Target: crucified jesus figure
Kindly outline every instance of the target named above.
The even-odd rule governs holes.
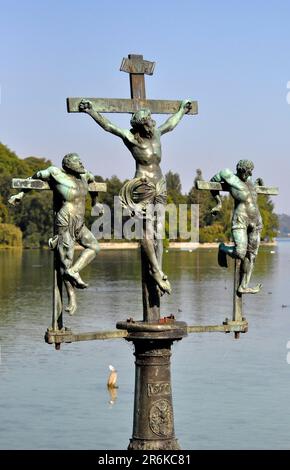
[[[63,158],[62,165],[62,169],[52,166],[44,170],[38,171],[32,178],[47,181],[54,193],[55,201],[55,236],[49,240],[49,244],[50,248],[56,251],[60,266],[60,270],[66,289],[69,301],[66,310],[71,315],[75,313],[77,306],[75,288],[83,289],[89,286],[82,280],[79,272],[91,262],[99,251],[99,244],[95,237],[85,225],[85,208],[86,198],[89,189],[88,184],[94,181],[94,176],[85,169],[78,155],[74,153],[70,153]],[[21,201],[27,189],[9,198],[9,204],[16,205]],[[74,251],[76,242],[84,248],[77,260],[74,261]],[[92,200],[92,204],[95,205],[96,193],[91,193]]]
[[[218,260],[220,266],[227,267],[227,255],[233,258],[241,260],[241,270],[242,276],[238,291],[241,294],[254,294],[260,291],[262,284],[258,284],[254,287],[250,287],[249,284],[251,277],[260,242],[260,236],[263,225],[257,201],[257,195],[256,186],[263,186],[263,182],[260,177],[254,183],[251,179],[254,163],[248,160],[240,160],[237,165],[236,169],[236,173],[228,169],[222,170],[213,177],[210,181],[217,182],[225,182],[228,190],[234,199],[235,205],[232,220],[232,235],[234,242],[234,246],[227,246],[221,242],[219,247]],[[222,208],[222,202],[218,191],[211,191],[216,200],[217,206],[210,211],[214,214],[218,213]]]
[[[143,213],[143,236],[141,240],[141,246],[146,254],[150,267],[150,274],[157,284],[162,294],[171,292],[170,283],[162,268],[163,239],[157,239],[153,221],[146,217],[146,205],[151,204],[161,204],[166,205],[167,200],[166,187],[166,182],[160,167],[161,155],[161,136],[175,128],[182,118],[191,108],[191,100],[185,100],[181,102],[179,110],[164,122],[160,127],[156,127],[156,122],[152,119],[150,110],[146,108],[135,112],[130,120],[131,129],[123,129],[112,123],[100,113],[93,110],[92,103],[88,100],[82,100],[79,105],[79,110],[88,114],[105,130],[121,138],[131,153],[136,162],[136,170],[134,179],[125,184],[120,193],[121,201],[124,207],[127,207],[132,215]]]

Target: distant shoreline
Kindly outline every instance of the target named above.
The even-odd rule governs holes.
[[[208,248],[213,248],[217,249],[220,243],[219,242],[211,243],[206,243],[184,242],[170,242],[167,249],[184,250],[192,250]],[[138,242],[100,242],[100,246],[101,250],[115,250],[122,249],[120,250],[127,249],[136,249],[140,246]],[[272,242],[261,242],[261,246],[277,246],[277,240]],[[231,242],[227,244],[232,244]]]
[[[208,248],[217,249],[220,243],[219,242],[211,243],[180,242],[170,242],[168,247],[163,249],[187,251],[191,250],[202,249]],[[138,242],[100,242],[100,250],[135,250],[140,246]],[[0,246],[0,250],[22,250],[49,249],[48,247],[36,248],[10,247],[12,246]],[[272,242],[261,242],[261,246],[274,246],[278,245],[276,240]],[[76,244],[75,249],[78,250],[82,250],[82,247]],[[232,245],[234,244],[230,242],[226,242],[226,244]],[[288,240],[286,238],[281,240]]]

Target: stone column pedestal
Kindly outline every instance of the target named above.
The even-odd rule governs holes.
[[[135,347],[135,384],[134,407],[133,434],[127,450],[176,450],[180,448],[174,432],[174,415],[172,401],[172,392],[170,366],[171,348],[174,341],[182,339],[187,334],[186,323],[172,321],[168,324],[137,322],[118,322],[117,328],[127,329],[128,333],[127,340],[133,342]]]

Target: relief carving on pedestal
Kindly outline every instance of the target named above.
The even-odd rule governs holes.
[[[162,395],[170,395],[171,393],[171,384],[168,382],[158,382],[154,383],[148,383],[147,385],[147,389],[148,397]]]
[[[155,402],[151,407],[149,413],[149,426],[153,433],[159,436],[168,436],[172,435],[173,431],[173,412],[171,403],[165,399],[160,399]]]

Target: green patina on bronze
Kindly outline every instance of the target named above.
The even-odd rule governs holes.
[[[104,183],[95,183],[93,175],[86,170],[77,154],[71,153],[63,157],[62,169],[52,166],[33,175],[32,179],[23,180],[13,179],[12,187],[24,190],[8,199],[10,204],[15,205],[21,201],[25,193],[33,189],[42,190],[52,189],[54,196],[54,237],[49,240],[49,245],[55,254],[53,315],[52,328],[56,330],[63,328],[62,314],[63,310],[62,291],[62,284],[64,284],[68,295],[68,304],[65,310],[72,315],[76,312],[77,306],[75,288],[82,289],[88,285],[83,281],[79,273],[94,259],[99,250],[98,241],[86,226],[84,221],[86,197],[89,191],[94,206],[98,192],[106,189]],[[77,260],[74,262],[74,251],[76,242],[84,248]]]
[[[123,129],[112,123],[99,113],[93,110],[92,103],[86,100],[82,100],[79,105],[79,110],[88,114],[106,131],[111,133],[121,138],[135,160],[136,164],[136,169],[133,184],[129,181],[123,189],[121,193],[121,198],[123,205],[129,209],[133,208],[132,213],[136,216],[138,204],[142,204],[144,217],[144,235],[141,240],[141,247],[145,253],[150,265],[150,275],[157,284],[162,293],[170,293],[171,289],[169,281],[162,270],[162,262],[163,240],[154,238],[154,227],[146,217],[146,206],[149,202],[152,204],[159,203],[166,205],[166,184],[160,167],[161,155],[161,136],[166,133],[172,131],[177,125],[190,107],[190,100],[185,100],[180,103],[179,110],[163,124],[157,128],[148,108],[142,109],[133,114],[131,121],[132,129]],[[125,193],[129,193],[125,201],[125,196],[122,197]]]
[[[219,245],[218,260],[220,266],[227,267],[227,255],[235,260],[233,299],[233,322],[240,322],[244,320],[242,309],[242,294],[254,294],[259,292],[262,286],[260,283],[251,288],[249,285],[260,243],[260,235],[262,228],[262,220],[259,209],[257,198],[258,194],[278,195],[278,188],[268,187],[264,186],[263,180],[259,177],[254,183],[251,178],[254,167],[253,161],[245,160],[240,160],[237,165],[236,172],[225,168],[212,177],[210,182],[200,181],[196,182],[197,189],[204,190],[210,190],[217,203],[216,207],[212,209],[213,216],[222,210],[222,202],[219,191],[226,191],[230,193],[234,200],[234,210],[232,218],[232,235],[234,242],[234,246],[228,246],[222,243]],[[239,338],[239,332],[235,331],[235,337]]]
[[[160,319],[160,295],[171,292],[170,282],[162,269],[163,240],[156,236],[156,220],[150,221],[146,216],[146,204],[166,204],[166,184],[160,167],[161,155],[161,136],[175,128],[185,114],[197,114],[197,103],[190,100],[179,101],[151,100],[146,100],[145,82],[144,74],[152,75],[155,66],[155,62],[145,61],[141,55],[131,55],[123,59],[120,70],[129,73],[130,79],[131,100],[71,98],[66,99],[68,112],[82,112],[91,116],[101,128],[121,138],[135,160],[136,164],[136,170],[134,180],[129,181],[121,191],[120,196],[123,206],[128,208],[131,215],[140,215],[143,219],[143,235],[141,242],[142,287],[143,299],[143,315],[144,321],[153,321]],[[134,113],[130,121],[131,129],[124,129],[114,124],[99,113],[104,112],[119,112]],[[152,113],[164,113],[168,114],[175,113],[158,128],[152,117]]]
[[[228,170],[219,172],[211,182],[197,181],[197,188],[211,190],[218,203],[215,211],[221,210],[221,201],[218,191],[229,190],[236,202],[234,220],[245,223],[247,227],[233,226],[233,230],[244,230],[243,236],[239,234],[235,239],[235,248],[221,246],[219,259],[222,265],[228,255],[235,258],[234,310],[232,320],[226,319],[222,325],[191,325],[175,320],[174,316],[160,318],[160,293],[170,292],[170,284],[162,269],[162,248],[158,243],[146,240],[146,229],[141,249],[142,271],[143,321],[136,321],[132,318],[117,323],[117,330],[74,333],[62,324],[62,285],[71,286],[68,290],[69,304],[68,309],[72,314],[76,307],[74,288],[86,287],[78,272],[94,258],[98,249],[97,242],[84,224],[84,207],[86,194],[90,192],[94,203],[98,192],[106,189],[102,183],[93,182],[93,177],[83,167],[77,155],[73,154],[64,160],[63,169],[51,167],[35,175],[35,179],[13,180],[13,187],[24,190],[9,200],[13,204],[19,202],[26,191],[33,189],[45,190],[50,189],[54,191],[55,236],[49,241],[54,253],[55,264],[54,273],[54,302],[52,327],[47,330],[45,340],[59,349],[60,344],[81,341],[123,338],[134,343],[136,362],[133,435],[128,449],[151,450],[180,449],[175,437],[170,368],[171,347],[174,341],[180,340],[189,333],[214,332],[234,332],[236,337],[248,330],[248,323],[242,315],[241,286],[244,279],[249,282],[254,259],[248,257],[249,271],[243,258],[237,256],[241,247],[246,247],[246,253],[256,254],[259,240],[260,221],[256,195],[260,193],[275,194],[274,189],[263,187],[261,179],[254,185],[238,170],[237,175]],[[131,55],[122,61],[121,70],[130,73],[131,100],[90,99],[72,98],[67,99],[69,112],[86,112],[105,130],[121,138],[136,161],[136,176],[125,185],[120,194],[122,203],[132,212],[138,212],[146,221],[146,203],[152,202],[166,203],[166,190],[160,166],[161,154],[160,136],[174,129],[185,114],[197,114],[197,103],[189,100],[174,102],[155,100],[146,100],[144,74],[152,75],[155,63],[144,61],[141,55]],[[134,113],[131,120],[131,129],[121,129],[99,113],[112,111]],[[157,129],[151,116],[154,112],[174,114]],[[74,264],[72,258],[75,241],[81,243],[85,249]],[[250,251],[248,234],[251,230],[255,232],[255,249]],[[248,288],[248,284],[243,284],[243,289]]]
[[[255,293],[259,292],[261,288],[261,283],[252,288],[249,285],[256,257],[258,252],[262,227],[262,220],[257,199],[257,188],[263,186],[263,181],[259,177],[254,183],[251,178],[254,167],[253,161],[245,160],[240,160],[237,165],[235,173],[228,169],[222,170],[210,179],[214,182],[223,182],[233,198],[235,203],[232,221],[232,235],[234,242],[234,247],[220,244],[219,249],[219,264],[227,268],[227,263],[226,259],[227,255],[233,258],[241,261],[241,281],[238,287],[238,293],[242,294]],[[222,210],[222,204],[219,191],[212,193],[218,204],[212,210],[212,214],[215,214]]]
[[[172,114],[178,112],[180,105],[180,101],[176,100],[157,100],[127,99],[93,98],[67,98],[67,110],[71,113],[78,113],[80,104],[83,100],[91,102],[92,109],[94,112],[105,113],[125,113],[132,114],[138,111],[138,110],[148,108],[152,114]],[[197,101],[191,101],[191,109],[186,113],[189,115],[194,115],[198,113]]]
[[[89,114],[104,130],[121,138],[136,162],[136,170],[134,178],[126,183],[120,193],[121,204],[128,209],[130,214],[140,216],[143,221],[143,235],[141,243],[143,321],[139,322],[130,321],[117,323],[117,327],[127,332],[126,340],[133,342],[135,347],[136,368],[133,435],[128,449],[178,449],[179,446],[174,434],[173,411],[171,391],[170,360],[172,343],[187,335],[186,323],[181,325],[173,320],[168,325],[160,324],[160,295],[171,292],[171,287],[168,279],[162,268],[163,241],[156,236],[156,220],[149,218],[146,208],[150,204],[166,204],[166,184],[160,167],[161,155],[161,136],[175,128],[185,114],[191,111],[194,115],[197,111],[197,105],[189,100],[174,102],[157,100],[151,101],[146,99],[144,74],[152,74],[155,64],[145,60],[139,55],[129,55],[128,59],[123,59],[121,69],[130,75],[131,100],[111,100],[68,98],[67,103],[69,113],[77,111]],[[131,120],[131,129],[123,129],[117,126],[101,115],[100,112],[122,112],[133,113]],[[151,116],[152,113],[175,113],[158,128]],[[147,394],[149,389],[159,392]],[[166,390],[166,397],[162,396]]]

